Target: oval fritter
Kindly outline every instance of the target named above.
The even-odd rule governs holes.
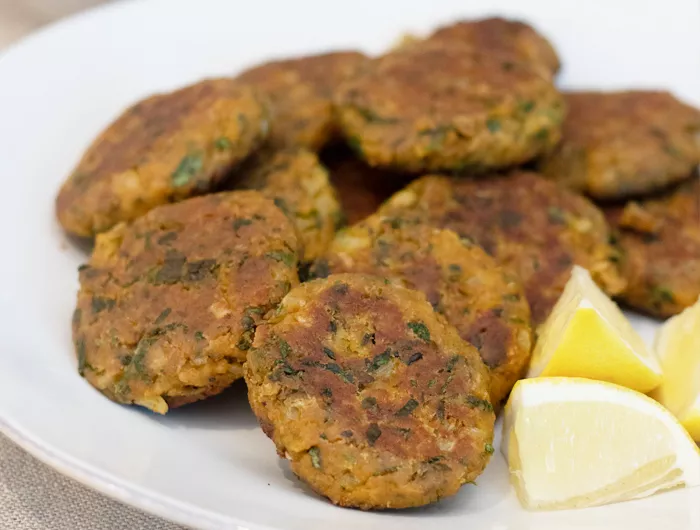
[[[325,257],[315,265],[316,275],[349,272],[369,274],[391,279],[408,288],[422,292],[436,311],[444,316],[457,330],[461,337],[476,347],[490,372],[490,394],[492,403],[498,407],[506,397],[517,380],[521,378],[530,358],[532,343],[529,308],[520,281],[512,274],[503,269],[479,247],[468,241],[461,241],[455,233],[449,230],[440,230],[411,219],[373,215],[361,223],[339,232]]]
[[[686,178],[694,167],[700,163],[700,111],[681,102],[667,92],[629,91],[625,92],[581,92],[564,94],[570,112],[564,122],[562,142],[556,150],[542,162],[541,169],[544,175],[574,189],[584,192],[597,199],[620,199],[657,191]]]
[[[510,55],[475,50],[464,46],[446,46],[437,43],[409,47],[378,58],[354,78],[341,85],[335,97],[340,125],[348,141],[370,165],[395,168],[410,172],[431,171],[482,171],[486,169],[521,164],[552,149],[560,139],[560,124],[564,115],[563,101],[550,79],[539,74],[536,68]]]
[[[237,79],[247,84],[252,84],[268,95],[272,103],[274,119],[270,142],[276,147],[301,146],[315,150],[320,148],[334,136],[335,130],[332,108],[332,93],[340,82],[356,74],[367,62],[367,57],[357,51],[339,51],[323,54],[273,61],[253,67],[238,75]]]
[[[316,154],[304,148],[289,148],[276,151],[271,148],[265,148],[246,163],[231,181],[230,186],[236,188],[245,188],[258,190],[270,199],[289,216],[298,230],[303,247],[302,260],[311,261],[319,257],[325,252],[342,220],[342,210],[335,190],[329,179],[328,171],[320,162]]]
[[[542,323],[559,297],[569,277],[572,266],[577,264],[589,270],[596,281],[610,295],[618,294],[625,286],[617,267],[618,252],[609,244],[609,228],[602,213],[587,200],[529,172],[516,171],[509,174],[481,179],[450,179],[445,177],[429,176],[416,181],[389,199],[380,209],[380,214],[389,217],[416,217],[437,227],[451,229],[460,237],[478,244],[501,264],[521,278],[532,313],[532,320],[536,325]]]
[[[79,236],[91,236],[110,228],[119,222],[132,220],[156,206],[210,191],[222,180],[226,173],[260,145],[267,135],[269,126],[267,106],[255,91],[229,79],[210,79],[171,93],[156,95],[144,100],[127,110],[94,141],[58,194],[56,205],[58,220],[67,231]]]
[[[555,74],[560,68],[560,62],[556,52],[551,43],[531,26],[521,21],[504,19],[499,17],[493,17],[484,19],[470,20],[464,20],[438,28],[428,37],[426,42],[443,42],[447,44],[456,43],[471,46],[477,49],[490,52],[494,51],[511,53],[523,61],[537,65],[541,65],[546,73]]]
[[[700,182],[697,176],[660,197],[638,202],[630,202],[623,208],[610,208],[607,213],[611,222],[619,231],[619,245],[622,251],[622,272],[628,283],[628,287],[619,297],[630,306],[656,316],[667,317],[674,315],[695,303],[700,295]]]
[[[73,321],[73,334],[81,375],[109,398],[120,403],[134,403],[159,412],[218,393],[242,376],[242,366],[259,322],[297,283],[297,236],[291,223],[273,203],[258,193],[250,191],[215,194],[155,208],[129,225],[121,224],[97,237],[95,249],[88,263],[80,269],[80,289]]]
[[[455,493],[461,485],[479,476],[492,453],[494,416],[488,393],[488,374],[476,350],[460,338],[454,328],[435,312],[422,294],[371,277],[354,274],[341,274],[303,284],[288,293],[276,314],[259,327],[244,371],[251,405],[267,435],[275,442],[279,454],[289,459],[293,471],[319,493],[340,505],[369,509],[402,508],[423,505]]]
[[[413,176],[371,167],[357,158],[346,146],[339,146],[324,151],[321,155],[324,164],[328,169],[330,176],[331,182],[337,191],[345,221],[349,224],[354,224],[374,213],[384,201],[407,184]]]

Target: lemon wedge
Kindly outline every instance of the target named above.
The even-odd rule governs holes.
[[[660,362],[664,375],[663,383],[650,395],[669,409],[680,421],[694,440],[700,441],[700,299],[695,304],[669,320],[663,325],[657,334],[655,342],[655,350]]]
[[[617,385],[580,378],[553,377],[522,380],[515,385],[505,409],[502,449],[508,461],[511,479],[522,505],[529,509],[561,509],[594,506],[648,496],[662,490],[700,485],[700,451],[685,430],[671,413],[654,400],[642,394]]]
[[[548,318],[538,331],[538,338],[532,357],[527,377],[545,377],[558,376],[581,377],[609,382],[647,393],[661,383],[661,370],[657,360],[614,302],[603,293],[595,283],[586,269],[575,266],[564,290]]]

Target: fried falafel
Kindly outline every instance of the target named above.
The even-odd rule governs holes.
[[[437,227],[451,229],[459,236],[480,246],[498,262],[519,277],[523,283],[535,326],[544,321],[563,290],[574,263],[588,269],[598,284],[609,294],[614,295],[622,291],[625,283],[617,267],[618,253],[609,243],[610,231],[602,212],[586,199],[530,172],[518,170],[505,175],[474,179],[427,176],[414,182],[384,203],[379,212],[383,217],[416,217]]]
[[[237,76],[238,81],[255,86],[270,98],[274,117],[270,141],[275,148],[300,146],[315,150],[319,149],[336,135],[332,106],[332,94],[339,83],[351,77],[365,65],[368,59],[362,53],[355,51],[338,51],[323,54],[272,61],[250,68]]]
[[[529,63],[542,66],[545,72],[552,74],[557,73],[561,66],[559,58],[551,43],[531,26],[521,21],[505,19],[500,17],[492,17],[483,19],[471,20],[464,20],[440,27],[432,33],[424,42],[442,42],[447,44],[456,43],[471,46],[477,49],[489,52],[508,52]]]
[[[369,274],[396,281],[403,286],[423,293],[436,311],[444,316],[457,330],[462,338],[477,348],[490,373],[490,394],[493,405],[499,407],[517,380],[521,378],[530,358],[532,343],[529,308],[520,280],[502,268],[478,246],[467,240],[461,240],[453,231],[436,229],[417,220],[373,215],[362,222],[339,232],[324,259],[317,262],[314,272],[332,274],[346,272]]]
[[[545,176],[599,200],[618,200],[655,192],[686,178],[694,167],[700,163],[700,111],[681,102],[668,92],[629,91],[625,92],[576,92],[564,94],[569,111],[563,125],[563,135],[561,145],[541,162],[540,169]]]
[[[339,123],[348,142],[364,160],[373,166],[392,168],[413,173],[425,171],[477,172],[521,164],[550,151],[559,141],[561,123],[564,117],[564,102],[549,78],[539,74],[535,68],[511,55],[476,50],[463,46],[446,46],[436,42],[393,52],[375,60],[353,78],[339,86],[335,99]]]
[[[232,188],[253,189],[257,190],[270,199],[287,214],[297,228],[303,248],[301,260],[306,262],[314,260],[322,255],[328,247],[342,221],[342,212],[336,191],[330,182],[327,169],[321,164],[316,154],[304,148],[290,148],[278,150],[264,148],[250,159],[237,173],[228,185]]]
[[[291,222],[271,201],[253,190],[209,195],[155,208],[131,224],[120,224],[97,237],[95,249],[88,263],[80,269],[80,288],[73,320],[73,335],[80,373],[97,389],[115,402],[140,405],[159,413],[218,393],[242,376],[242,368],[256,328],[266,313],[275,307],[297,282],[297,236]]]
[[[170,93],[152,96],[131,107],[107,128],[90,146],[68,180],[63,184],[56,200],[57,218],[66,231],[79,236],[89,237],[106,230],[120,222],[132,220],[154,207],[212,191],[228,172],[260,146],[268,134],[269,122],[267,104],[255,90],[229,79],[210,79]]]
[[[259,327],[245,367],[250,403],[266,434],[274,441],[279,454],[289,460],[293,471],[315,490],[338,505],[366,509],[402,508],[425,505],[452,494],[482,472],[492,453],[494,415],[488,393],[488,375],[476,349],[461,339],[454,328],[434,311],[421,293],[386,283],[382,279],[354,274],[340,274],[302,284],[287,295],[276,314]]]
[[[670,317],[695,303],[700,296],[700,181],[696,176],[658,197],[642,201],[631,201],[623,208],[608,208],[607,213],[612,225],[618,229],[618,243],[622,251],[621,270],[628,283],[628,287],[620,296],[621,300],[638,310],[660,317]]]

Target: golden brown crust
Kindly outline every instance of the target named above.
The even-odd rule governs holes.
[[[267,147],[252,157],[236,174],[228,186],[234,188],[242,188],[258,190],[271,200],[288,215],[297,229],[303,246],[302,261],[313,261],[325,252],[342,220],[342,212],[336,191],[330,182],[328,172],[314,153],[304,148],[290,148],[277,150]]]
[[[242,375],[242,367],[256,327],[266,313],[275,307],[286,293],[297,283],[297,237],[291,223],[272,202],[256,192],[247,191],[210,195],[156,208],[130,225],[121,224],[97,237],[96,246],[89,262],[80,272],[80,290],[73,322],[73,334],[81,373],[92,385],[116,402],[140,404],[157,412],[218,393]]]
[[[245,369],[251,405],[266,433],[273,439],[280,455],[289,458],[293,472],[336,504],[367,509],[402,508],[423,505],[455,493],[461,485],[476,478],[484,468],[492,452],[494,414],[488,399],[488,374],[475,349],[463,341],[418,292],[387,284],[381,279],[343,273],[303,284],[286,295],[276,315],[260,326]]]
[[[459,43],[490,52],[502,52],[511,53],[523,61],[542,66],[550,75],[556,73],[560,68],[560,61],[551,43],[531,26],[521,21],[505,19],[498,17],[476,20],[464,20],[439,28],[428,37],[427,42]]]
[[[609,229],[602,213],[587,200],[529,172],[516,171],[507,175],[478,179],[450,179],[445,177],[429,176],[416,181],[387,201],[379,211],[384,216],[415,216],[438,227],[451,229],[461,237],[477,243],[501,264],[521,278],[535,324],[542,323],[561,293],[569,277],[572,266],[576,264],[588,269],[598,284],[609,294],[618,294],[624,286],[616,264],[617,253],[609,244]]]
[[[626,92],[581,92],[564,94],[569,110],[563,126],[563,137],[560,146],[540,164],[544,175],[598,199],[620,199],[656,191],[687,177],[693,167],[700,163],[700,111],[682,103],[667,92],[630,91]]]
[[[410,172],[431,171],[481,171],[490,168],[521,164],[554,148],[560,137],[560,125],[564,113],[563,100],[549,79],[539,74],[535,68],[510,55],[483,52],[462,46],[446,46],[436,43],[431,45],[425,44],[390,53],[373,61],[370,66],[340,87],[335,98],[339,122],[348,141],[370,165],[396,168]]]
[[[512,274],[505,271],[479,247],[467,241],[461,241],[453,231],[436,229],[410,219],[373,215],[362,222],[338,233],[325,258],[316,264],[315,273],[321,275],[349,272],[368,274],[390,279],[405,287],[422,292],[436,311],[444,316],[457,330],[461,337],[477,348],[491,375],[490,394],[492,403],[497,406],[504,400],[517,380],[522,377],[530,357],[532,342],[529,307],[519,280]]]
[[[229,79],[210,79],[171,93],[152,96],[131,107],[106,129],[91,145],[68,180],[63,184],[56,201],[57,218],[66,230],[80,236],[92,236],[110,228],[119,222],[132,220],[156,206],[211,191],[227,172],[261,144],[268,132],[268,108],[255,91]]]
[[[273,61],[248,69],[239,75],[236,79],[259,88],[271,99],[274,118],[270,141],[274,147],[302,146],[315,150],[319,149],[335,135],[335,128],[332,110],[332,93],[340,82],[352,76],[367,63],[367,57],[357,51],[340,51],[323,54]]]
[[[619,231],[619,245],[622,251],[621,270],[628,283],[627,289],[619,297],[632,307],[659,317],[668,317],[676,314],[695,303],[700,295],[700,182],[697,176],[659,198],[629,203],[623,208],[609,208],[606,213],[611,222]]]

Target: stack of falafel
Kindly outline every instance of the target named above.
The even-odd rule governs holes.
[[[70,234],[96,238],[93,254],[80,271],[80,289],[72,327],[80,374],[110,399],[160,412],[217,394],[242,376],[247,383],[250,403],[263,429],[300,478],[338,505],[375,509],[420,506],[450,495],[482,472],[492,454],[495,414],[528,364],[537,326],[546,319],[576,264],[587,268],[602,289],[638,310],[661,316],[673,315],[700,296],[700,185],[693,175],[700,158],[700,112],[661,92],[560,93],[553,82],[560,63],[552,44],[525,23],[494,18],[451,24],[422,39],[411,38],[378,58],[348,51],[270,62],[229,78],[206,80],[172,93],[153,96],[130,108],[96,139],[56,197],[58,220]]]

